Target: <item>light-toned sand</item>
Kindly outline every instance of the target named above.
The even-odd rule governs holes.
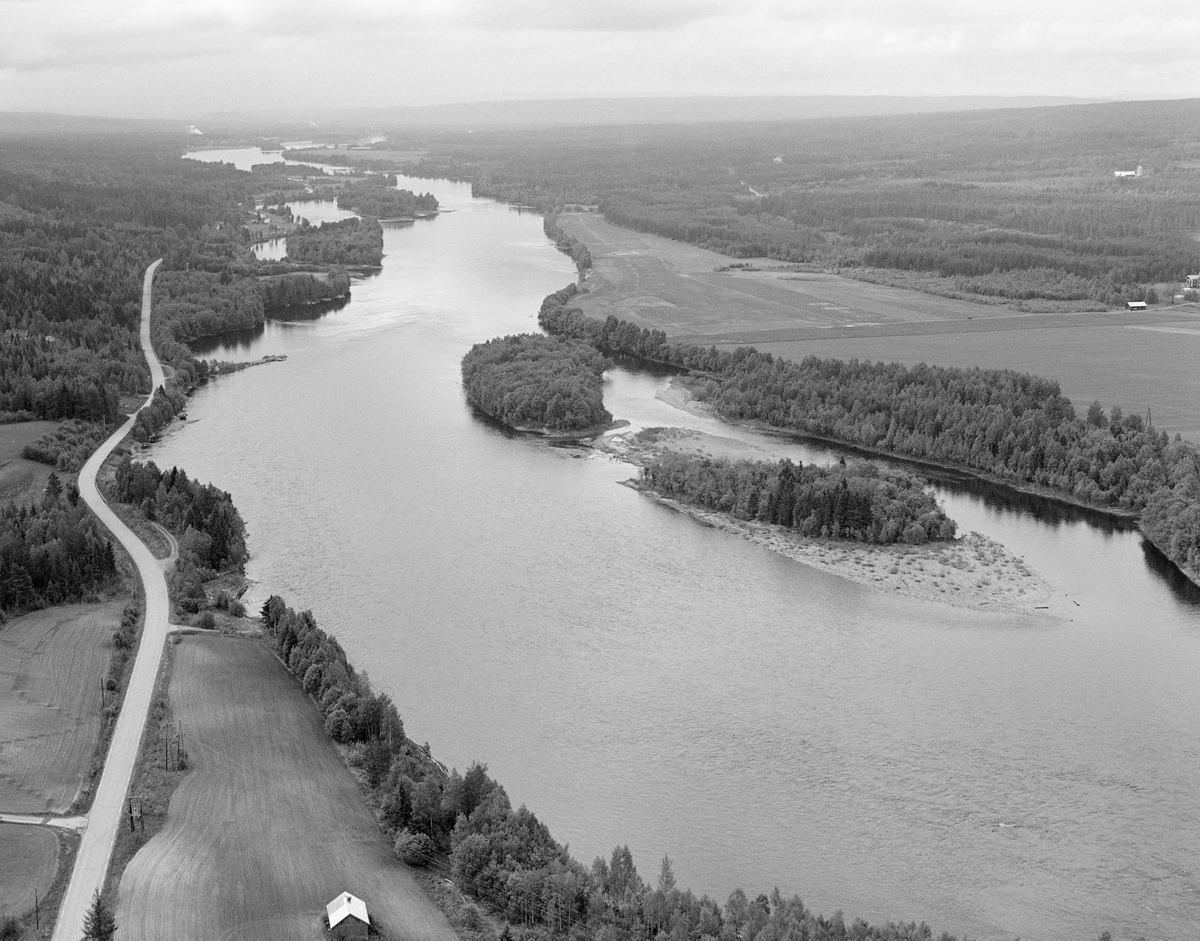
[[[973,532],[952,541],[915,546],[902,545],[880,546],[849,541],[807,538],[779,526],[735,518],[727,514],[687,505],[652,493],[646,495],[705,524],[735,534],[796,561],[882,591],[978,611],[1035,613],[1049,606],[1055,593],[1051,585],[998,542]],[[640,466],[667,452],[732,459],[776,460],[768,442],[760,444],[679,428],[653,428],[607,436],[594,445],[625,462]]]

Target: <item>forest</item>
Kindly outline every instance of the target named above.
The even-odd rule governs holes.
[[[287,257],[290,261],[304,263],[309,262],[327,265],[377,267],[381,264],[383,253],[383,236],[381,224],[374,218],[353,218],[334,222],[324,222],[315,228],[306,221],[286,236]]]
[[[693,395],[728,421],[749,421],[903,458],[971,469],[1018,485],[1035,485],[1054,495],[1088,505],[1140,514],[1144,533],[1167,556],[1195,578],[1200,577],[1200,453],[1193,444],[1148,426],[1139,415],[1091,403],[1085,416],[1079,416],[1056,382],[1016,371],[806,358],[798,364],[746,346],[730,351],[669,342],[662,331],[651,331],[611,316],[602,322],[566,305],[576,292],[574,284],[545,298],[538,321],[549,334],[586,341],[605,356],[626,355],[691,371],[687,384]]]
[[[774,464],[761,461],[716,459],[694,455],[666,454],[651,461],[640,470],[639,487],[685,503],[791,529],[805,536],[883,544],[905,543],[911,545],[954,539],[957,526],[924,488],[924,482],[911,474],[896,471],[884,472],[869,461],[831,467],[803,466],[786,459]]]
[[[301,272],[291,273],[291,266],[277,265],[270,270],[282,268],[285,273],[266,275],[252,267],[223,268],[218,272],[199,270],[160,270],[155,276],[153,318],[156,349],[171,348],[180,356],[190,356],[182,346],[199,338],[231,330],[240,330],[262,326],[268,313],[344,298],[349,295],[351,280],[346,270],[335,266],[325,275]]]
[[[886,282],[895,279],[938,293],[1041,310],[1102,308],[1157,296],[1160,289],[1200,270],[1200,245],[1191,237],[1200,227],[1200,103],[1187,100],[769,123],[497,130],[433,137],[422,143],[429,152],[408,174],[469,180],[477,194],[551,210],[569,203],[598,204],[607,221],[743,258],[762,257]],[[1116,180],[1112,171],[1145,165],[1142,177]]]
[[[350,764],[363,772],[361,780],[401,856],[414,865],[429,865],[508,924],[507,937],[548,938],[550,933],[580,941],[848,941],[930,941],[935,936],[927,924],[913,922],[872,925],[860,918],[848,923],[840,911],[828,919],[807,908],[796,895],[786,899],[778,890],[751,898],[740,888],[731,893],[725,905],[677,886],[670,859],[664,857],[654,885],[640,877],[627,846],[615,847],[610,859],[596,858],[589,868],[578,862],[526,806],[514,810],[503,786],[488,775],[487,766],[475,761],[463,775],[434,761],[428,746],[418,746],[405,736],[403,723],[391,698],[374,692],[366,675],[356,671],[338,641],[319,627],[311,612],[295,612],[278,596],[270,597],[260,612],[281,659],[315,702],[331,738],[347,747]],[[942,933],[938,941],[955,941],[952,935]]]
[[[117,467],[109,498],[136,507],[146,519],[159,522],[179,537],[179,556],[169,578],[172,598],[184,611],[195,612],[206,602],[203,583],[226,571],[241,572],[247,555],[244,523],[229,494],[211,485],[192,480],[179,468],[161,472],[153,462],[142,464],[125,455]]]
[[[107,589],[115,583],[117,574],[114,550],[105,529],[81,501],[79,490],[73,483],[64,486],[56,474],[52,474],[41,502],[11,502],[0,504],[0,624],[9,616],[25,611],[58,604]]]
[[[462,359],[462,380],[469,404],[512,428],[544,430],[554,432],[577,432],[611,422],[612,416],[603,406],[602,377],[606,364],[605,359],[586,343],[526,334],[500,338],[474,345]]]

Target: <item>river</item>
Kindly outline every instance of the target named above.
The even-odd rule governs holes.
[[[214,340],[201,354],[237,360],[284,352],[289,359],[220,378],[195,393],[186,420],[152,448],[151,458],[231,491],[248,525],[255,600],[273,591],[316,616],[399,707],[409,734],[460,770],[476,758],[585,862],[627,842],[643,876],[652,882],[666,853],[682,885],[723,899],[732,888],[795,893],[824,914],[919,920],[976,939],[1092,939],[1108,928],[1117,939],[1200,937],[1200,801],[1200,601],[1144,549],[1137,533],[981,488],[940,485],[938,493],[962,532],[978,530],[1004,543],[1054,584],[1050,617],[997,616],[888,596],[796,563],[662,508],[618,483],[634,470],[605,456],[506,434],[465,405],[457,363],[470,344],[501,334],[534,330],[541,297],[573,280],[573,266],[542,233],[540,217],[470,196],[469,187],[441,180],[399,184],[435,193],[448,213],[386,232],[382,272],[355,281],[348,306],[314,321],[269,324],[255,335]],[[615,367],[606,378],[606,406],[635,425],[705,423],[654,398],[668,379]],[[315,222],[339,213],[330,203],[294,207]],[[798,459],[829,457],[794,444]]]

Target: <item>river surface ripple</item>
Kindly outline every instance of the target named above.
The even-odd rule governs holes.
[[[615,484],[633,469],[601,455],[511,436],[471,412],[461,390],[458,361],[471,344],[500,334],[534,331],[540,299],[573,279],[573,266],[545,237],[538,217],[470,196],[468,187],[443,181],[401,181],[401,186],[433,191],[450,213],[386,233],[383,272],[355,282],[351,304],[316,321],[268,324],[259,334],[215,342],[204,355],[236,360],[286,352],[288,359],[221,378],[196,392],[186,421],[153,447],[149,456],[231,491],[248,524],[257,600],[273,591],[314,614],[400,708],[409,734],[461,769],[476,758],[585,862],[627,842],[646,878],[669,853],[681,885],[722,898],[737,885],[754,894],[776,886],[826,914],[917,920],[977,939],[1093,939],[1106,927],[1117,937],[1199,938],[1200,606],[1131,533],[981,489],[941,487],[938,492],[963,532],[975,529],[1003,542],[1054,584],[1051,617],[999,617],[887,596],[779,557],[742,539],[697,524]],[[667,379],[614,368],[606,382],[606,403],[615,416],[641,424],[704,425],[654,398]],[[294,207],[315,222],[340,214],[331,204]],[[796,445],[803,460],[823,457]]]

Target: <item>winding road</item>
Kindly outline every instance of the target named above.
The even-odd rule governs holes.
[[[169,629],[168,593],[163,570],[147,546],[112,512],[100,495],[95,481],[100,467],[133,427],[136,412],[92,455],[80,472],[78,484],[83,499],[126,549],[136,565],[145,589],[145,621],[142,637],[103,770],[54,931],[53,941],[77,941],[82,936],[84,919],[95,891],[102,887],[122,813],[152,695],[157,671]],[[142,303],[141,343],[151,371],[152,391],[141,409],[150,404],[154,391],[164,384],[164,373],[150,340],[151,297],[153,277],[162,258],[148,266],[144,279]]]

